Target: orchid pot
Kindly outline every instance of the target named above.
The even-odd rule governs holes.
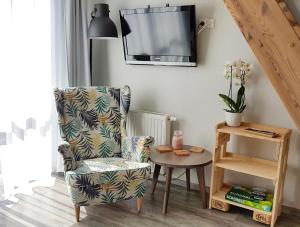
[[[231,127],[236,127],[240,126],[242,121],[243,115],[243,113],[238,113],[226,112],[226,125],[230,126]]]

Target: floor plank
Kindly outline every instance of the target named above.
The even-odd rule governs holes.
[[[137,213],[136,205],[135,201],[126,201],[113,204],[85,207],[81,209],[81,222],[76,224],[73,204],[69,198],[64,180],[57,176],[55,186],[50,188],[42,187],[36,187],[33,194],[29,195],[19,194],[15,196],[20,200],[7,206],[7,203],[0,203],[0,227],[31,226],[46,227],[50,226],[67,227],[91,227],[95,226],[129,227],[152,226],[159,227],[166,226],[191,227],[195,226],[210,227],[233,227],[266,226],[253,221],[251,212],[235,207],[231,208],[230,213],[225,213],[216,210],[202,209],[200,193],[192,188],[191,192],[187,192],[184,187],[176,185],[172,185],[169,200],[168,213],[163,216],[162,211],[164,188],[164,182],[158,182],[154,196],[149,194],[151,181],[148,182],[148,191],[145,197],[141,213]],[[282,215],[278,220],[277,225],[279,227],[288,226],[293,227],[300,226],[300,211],[292,208],[284,208]]]

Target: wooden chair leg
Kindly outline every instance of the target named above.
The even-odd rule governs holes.
[[[142,207],[143,199],[143,197],[139,197],[141,198],[137,198],[137,206],[138,212],[140,212]]]
[[[79,222],[80,216],[80,207],[81,206],[75,205],[75,209],[76,221]]]

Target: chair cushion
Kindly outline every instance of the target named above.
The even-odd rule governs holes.
[[[96,159],[85,160],[81,161],[77,169],[66,172],[66,180],[73,203],[83,206],[110,203],[144,196],[145,188],[146,178],[150,171],[150,165],[147,163],[140,163],[120,158],[94,158]]]
[[[66,179],[69,186],[78,187],[85,186],[85,182],[81,182],[82,178],[87,177],[91,184],[97,185],[100,184],[114,184],[127,178],[131,178],[133,180],[139,178],[145,179],[147,174],[150,172],[150,164],[146,163],[140,163],[121,158],[98,158],[80,161],[79,165],[76,170],[68,171],[66,173]]]

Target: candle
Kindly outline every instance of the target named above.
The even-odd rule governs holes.
[[[183,134],[181,130],[175,130],[172,138],[172,147],[174,150],[178,150],[183,148]]]

